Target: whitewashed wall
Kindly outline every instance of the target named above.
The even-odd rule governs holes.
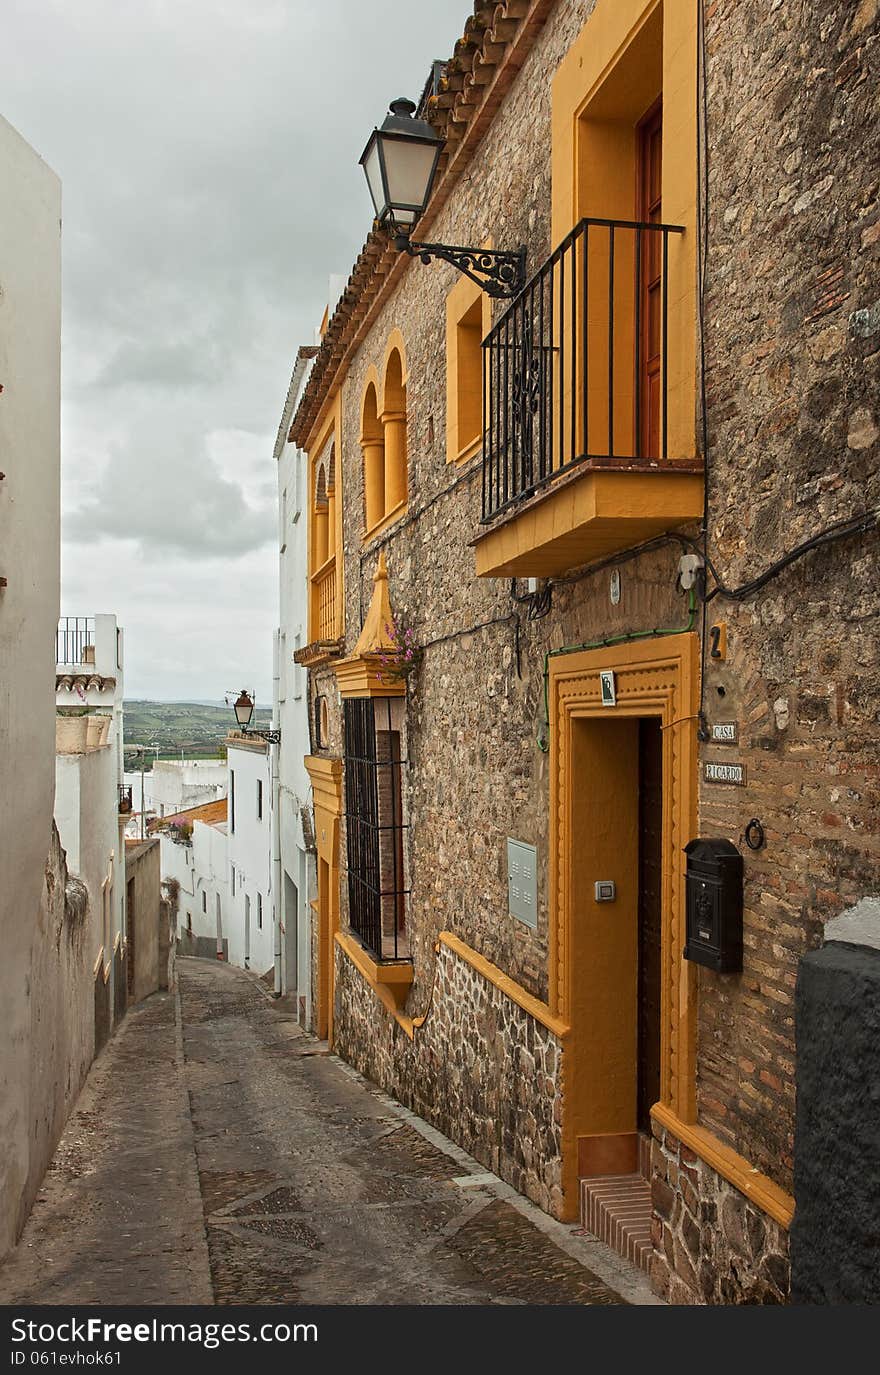
[[[280,857],[280,900],[282,993],[295,996],[309,1026],[311,1015],[310,899],[315,895],[314,861],[305,844],[300,809],[309,802],[310,782],[303,760],[310,751],[308,713],[307,670],[293,663],[294,652],[308,642],[308,575],[307,552],[308,507],[306,455],[287,441],[290,424],[311,368],[310,350],[299,350],[280,423],[275,448],[278,484],[279,590],[280,609],[274,708],[282,736],[278,754],[279,795],[276,819]]]
[[[0,1039],[0,1255],[15,1241],[79,1083],[80,1066],[72,1064],[70,1046],[57,1038],[52,1016],[45,1014],[66,976],[47,921],[46,862],[52,848],[55,756],[54,641],[59,608],[60,398],[60,242],[61,196],[59,179],[11,126],[0,117],[0,422],[0,574],[7,582],[0,590],[0,875],[0,1004],[3,1030]],[[35,970],[49,983],[35,986]]]
[[[92,749],[82,754],[59,754],[56,763],[56,794],[55,817],[70,872],[84,879],[89,889],[91,906],[99,908],[98,919],[101,924],[101,885],[94,882],[98,867],[111,874],[112,932],[109,951],[105,951],[105,963],[109,961],[116,935],[125,935],[125,904],[124,853],[118,825],[119,810],[118,785],[123,782],[124,684],[123,634],[114,614],[104,613],[94,615],[93,663],[55,665],[63,685],[73,678],[75,686],[56,686],[56,708],[88,709],[91,713],[111,716],[107,743],[99,749],[100,763],[92,762]],[[104,857],[84,872],[84,855],[94,852]],[[86,681],[91,674],[112,685],[104,688]],[[79,803],[82,791],[89,790],[89,805]],[[96,959],[103,941],[98,941],[92,956]]]
[[[166,834],[160,832],[160,859],[162,879],[173,878],[180,884],[178,915],[178,933],[190,930],[195,937],[203,937],[213,942],[212,950],[216,950],[218,901],[220,916],[220,940],[228,939],[227,921],[230,913],[226,880],[227,868],[227,845],[225,825],[207,823],[195,820],[191,844],[185,845],[173,840]]]
[[[230,962],[263,974],[273,967],[274,960],[274,938],[272,916],[271,870],[271,772],[268,746],[255,742],[246,744],[227,741],[227,761],[229,770],[228,815],[227,825],[229,913],[228,930]],[[258,782],[262,788],[262,817],[258,816]]]
[[[109,965],[117,937],[123,936],[123,909],[125,889],[124,856],[120,856],[118,820],[116,805],[116,753],[111,741],[104,747],[87,753],[56,756],[56,799],[55,816],[61,844],[66,853],[68,871],[83,880],[89,893],[91,959],[94,964],[102,952],[105,967]],[[105,881],[110,881],[110,928],[104,932],[103,899],[102,891]]]
[[[157,760],[148,781],[153,805],[160,817],[219,799],[226,795],[227,772],[225,762],[221,760],[193,761],[189,760],[175,761]],[[140,795],[140,781],[138,776],[137,789],[138,807]]]

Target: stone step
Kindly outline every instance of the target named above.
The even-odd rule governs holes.
[[[604,1242],[643,1271],[648,1271],[652,1249],[651,1234],[651,1187],[641,1174],[611,1176],[597,1176],[580,1179],[581,1224],[584,1229]]]

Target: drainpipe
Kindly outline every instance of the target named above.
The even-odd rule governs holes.
[[[279,744],[269,745],[271,768],[271,810],[270,826],[271,830],[274,950],[274,997],[280,997],[282,992],[281,887],[280,830],[280,786],[278,762]],[[280,630],[276,629],[273,641],[273,684],[272,729],[280,730]]]

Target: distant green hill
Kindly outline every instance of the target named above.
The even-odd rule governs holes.
[[[224,742],[228,731],[235,725],[231,707],[192,702],[157,702],[133,699],[124,701],[124,731],[125,763],[127,768],[140,767],[140,755],[132,747],[142,745],[146,747],[145,764],[150,770],[154,758],[225,758]],[[272,712],[266,708],[256,708],[252,725],[269,726]]]

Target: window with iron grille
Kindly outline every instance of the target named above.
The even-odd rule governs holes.
[[[409,892],[405,878],[404,833],[408,828],[403,818],[401,737],[394,719],[391,698],[349,699],[344,702],[344,755],[349,907],[350,928],[378,959],[409,959],[406,925],[406,900]]]

